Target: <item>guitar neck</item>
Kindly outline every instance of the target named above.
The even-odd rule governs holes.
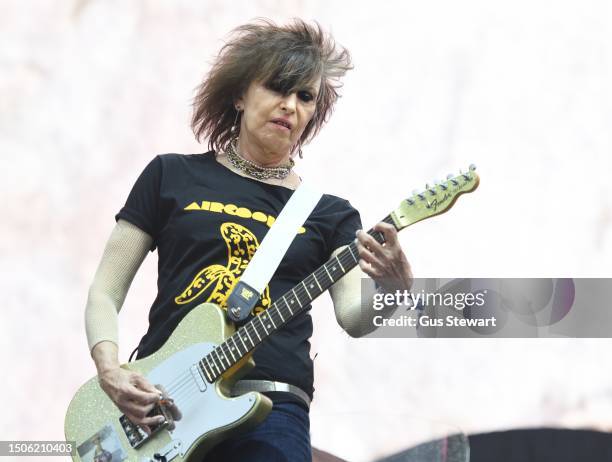
[[[309,304],[345,275],[358,264],[359,259],[356,245],[353,241],[337,255],[329,260],[278,299],[272,306],[260,315],[255,316],[241,327],[200,361],[200,365],[205,375],[212,383],[251,352],[261,343],[299,313],[305,310]],[[380,243],[384,241],[381,233],[370,229],[367,233]],[[387,223],[394,224],[393,219],[389,215],[382,220]]]
[[[359,260],[355,243],[351,243],[348,247],[309,275],[292,289],[281,297],[268,309],[260,315],[255,316],[202,359],[199,364],[203,373],[211,383],[243,359],[262,342],[292,318],[302,311],[316,298],[356,266]],[[416,222],[444,213],[451,208],[460,195],[475,190],[479,183],[479,177],[474,173],[475,167],[471,165],[468,171],[455,176],[447,175],[447,181],[426,185],[424,191],[414,192],[412,196],[402,201],[399,207],[381,221],[394,225],[398,231]],[[367,233],[380,243],[384,241],[381,233],[370,229]]]

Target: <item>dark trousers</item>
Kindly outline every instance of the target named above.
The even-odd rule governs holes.
[[[309,414],[303,407],[294,403],[279,403],[274,405],[272,410],[264,422],[251,431],[225,441],[214,448],[206,457],[203,462],[307,462],[311,462],[312,458],[310,436]]]

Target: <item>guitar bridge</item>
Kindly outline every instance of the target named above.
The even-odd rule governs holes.
[[[147,416],[149,417],[158,415],[162,415],[164,417],[164,421],[156,425],[150,425],[151,433],[147,434],[139,425],[135,424],[124,415],[121,415],[119,419],[121,426],[132,448],[136,449],[143,445],[147,441],[161,430],[167,427],[170,418],[169,413],[163,405],[157,404]]]

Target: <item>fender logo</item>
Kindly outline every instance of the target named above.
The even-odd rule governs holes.
[[[438,198],[436,198],[429,204],[431,208],[435,211],[437,211],[438,207],[444,203],[449,199],[451,198],[451,196],[447,191],[442,199],[438,200]]]

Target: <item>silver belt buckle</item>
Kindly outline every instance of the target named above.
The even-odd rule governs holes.
[[[301,399],[309,409],[311,401],[307,393],[298,387],[287,383],[264,380],[243,380],[236,382],[232,389],[232,395],[235,396],[251,391],[264,392],[269,392],[278,391],[291,393]]]

